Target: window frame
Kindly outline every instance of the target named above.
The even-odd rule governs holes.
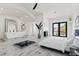
[[[52,36],[61,37],[67,37],[67,22],[55,22],[57,23],[52,23]],[[65,23],[65,29],[66,27],[65,32],[66,30],[65,36],[61,36],[60,33],[60,24],[62,24]],[[58,24],[58,35],[54,35],[54,24]]]

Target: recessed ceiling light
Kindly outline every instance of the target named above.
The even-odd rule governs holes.
[[[56,11],[53,12],[56,13]]]
[[[22,16],[21,19],[24,19]]]
[[[4,8],[0,8],[2,10],[4,10]]]
[[[20,11],[16,10],[16,14],[17,13]]]
[[[24,16],[27,18],[29,16]]]

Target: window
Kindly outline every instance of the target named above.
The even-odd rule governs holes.
[[[58,28],[58,23],[53,23],[53,34],[54,36],[58,36],[58,31],[59,33]]]
[[[52,32],[53,36],[63,37],[67,37],[67,22],[60,22],[56,23],[53,23],[52,26]]]

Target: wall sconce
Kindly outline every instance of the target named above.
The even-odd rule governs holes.
[[[25,24],[22,24],[21,27],[21,31],[24,31],[25,29]]]
[[[72,17],[68,16],[70,17],[68,17],[69,21],[72,21]]]

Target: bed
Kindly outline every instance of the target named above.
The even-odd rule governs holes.
[[[55,49],[62,51],[64,53],[66,49],[67,49],[69,44],[71,40],[68,40],[65,36],[64,38],[62,37],[47,37],[49,38],[45,38],[38,43],[40,44],[38,45],[43,46]]]

